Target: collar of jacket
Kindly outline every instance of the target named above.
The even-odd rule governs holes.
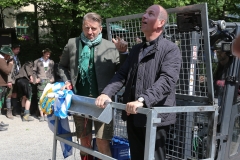
[[[44,60],[41,56],[40,61],[45,62],[49,62],[50,59]]]
[[[163,40],[163,34],[161,34],[161,36],[160,34],[158,38],[157,36],[157,39],[155,43],[154,43],[152,48],[151,49],[145,56],[145,57],[155,53],[155,52],[159,50],[158,46],[159,44],[159,42],[162,38]],[[143,42],[141,47],[140,54],[143,50],[143,48],[146,42]]]
[[[19,61],[18,56],[19,55],[13,55],[14,60],[17,62]]]

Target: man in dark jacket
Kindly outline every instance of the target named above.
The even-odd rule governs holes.
[[[234,55],[239,58],[240,58],[240,33],[235,39],[233,42],[232,47],[232,51],[233,55]]]
[[[181,62],[181,57],[179,48],[173,43],[163,38],[163,34],[164,26],[168,19],[168,15],[165,9],[158,5],[153,5],[147,9],[142,17],[141,31],[145,34],[146,41],[136,45],[133,47],[127,59],[123,65],[112,79],[107,87],[103,90],[101,95],[96,100],[96,105],[100,107],[104,107],[104,103],[106,100],[111,101],[110,97],[112,96],[125,85],[125,92],[123,98],[123,102],[126,103],[126,112],[123,113],[123,119],[127,120],[127,129],[130,146],[131,160],[140,160],[144,158],[145,137],[146,131],[146,116],[141,114],[137,114],[136,109],[139,107],[143,107],[150,108],[154,106],[175,106],[175,86],[179,77]],[[161,122],[157,128],[155,150],[155,160],[164,160],[166,155],[165,150],[165,142],[169,125],[175,123],[176,118],[176,114],[160,114]]]

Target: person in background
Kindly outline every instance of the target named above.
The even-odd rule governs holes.
[[[213,73],[213,77],[214,95],[216,99],[217,97],[218,101],[218,117],[217,128],[217,132],[220,132],[224,110],[223,98],[224,94],[225,80],[227,78],[230,66],[232,64],[234,56],[231,54],[234,52],[228,51],[223,51],[222,48],[222,44],[227,42],[219,38],[214,44],[212,49],[213,49],[216,54],[217,58],[217,66]],[[217,153],[220,148],[219,141],[217,141],[216,147]],[[218,155],[216,153],[215,158],[216,160]],[[238,89],[238,93],[239,95],[239,91]]]
[[[213,74],[214,90],[214,95],[218,100],[219,111],[218,124],[220,124],[222,120],[223,109],[221,108],[223,107],[222,100],[224,92],[225,80],[226,79],[228,70],[233,60],[233,57],[230,51],[228,52],[226,52],[222,51],[222,43],[226,43],[225,42],[224,40],[219,40],[215,42],[214,46],[213,50],[214,49],[217,55],[218,63],[216,68]]]
[[[233,55],[234,55],[239,58],[240,58],[240,33],[235,39],[232,44],[232,51]]]
[[[126,54],[119,54],[127,51],[127,43],[118,37],[118,40],[113,39],[113,43],[102,38],[102,20],[101,16],[96,13],[88,13],[83,17],[82,32],[79,37],[69,39],[69,40],[63,51],[59,65],[59,72],[62,79],[65,83],[67,88],[69,89],[73,88],[74,92],[78,95],[96,98],[100,94],[111,78],[115,73],[118,69],[122,60],[126,57]],[[98,151],[106,155],[111,156],[110,146],[109,143],[113,136],[113,123],[107,124],[102,123],[94,120],[94,124],[96,133],[96,142],[98,149]],[[74,116],[77,137],[80,138],[81,144],[85,147],[91,148],[92,134],[92,120],[78,116]],[[94,158],[81,150],[80,154],[82,160],[91,160]]]
[[[50,59],[49,59],[51,54],[51,50],[48,48],[47,48],[42,51],[43,55],[42,57],[34,61],[34,69],[33,67],[34,74],[37,79],[36,78],[36,83],[38,83],[37,88],[37,95],[38,101],[39,101],[44,89],[47,84],[48,83],[52,83],[55,81],[54,78],[54,61]],[[41,109],[40,105],[39,108],[40,116],[39,120],[40,122],[47,121],[47,117],[46,116]]]
[[[34,118],[30,116],[30,109],[32,93],[32,88],[31,83],[35,84],[36,80],[35,76],[34,78],[33,66],[33,62],[29,61],[24,64],[19,71],[19,74],[15,77],[16,79],[15,84],[17,85],[18,93],[18,97],[20,98],[21,102],[22,110],[24,110],[23,117],[23,121],[33,121],[34,119]]]
[[[15,116],[19,115],[18,110],[18,106],[17,91],[17,87],[15,86],[15,82],[16,76],[19,72],[20,67],[21,69],[21,64],[19,59],[18,56],[18,55],[20,51],[20,45],[15,44],[13,45],[12,46],[12,51],[14,55],[13,56],[14,65],[12,69],[11,74],[9,74],[8,79],[8,87],[6,101],[7,112],[6,116],[10,119],[12,119],[14,118],[13,115]]]
[[[0,111],[4,103],[5,95],[7,90],[8,82],[8,76],[11,72],[13,65],[13,59],[10,57],[13,56],[13,53],[10,47],[2,47],[0,51]],[[4,124],[2,121],[0,124],[0,131],[4,131],[8,129],[6,128],[5,128],[6,126],[7,128],[8,124]]]
[[[123,103],[126,103],[126,108],[122,115],[122,119],[127,121],[127,130],[131,156],[131,160],[143,160],[144,158],[145,141],[146,131],[146,115],[141,114],[137,114],[137,108],[143,108],[141,107],[150,108],[160,106],[176,106],[175,91],[176,84],[179,78],[181,63],[181,54],[177,45],[168,40],[163,37],[164,27],[168,19],[167,11],[161,5],[151,5],[145,12],[142,17],[141,25],[141,29],[145,36],[146,41],[133,46],[128,57],[125,62],[96,100],[96,105],[102,108],[106,106],[103,104],[107,101],[111,101],[110,97],[114,96],[125,84],[125,92],[123,96]],[[172,113],[158,114],[158,117],[161,118],[161,123],[157,123],[155,146],[155,152],[154,154],[155,160],[165,160],[166,156],[166,149],[165,144],[168,130],[170,125],[175,123],[176,119],[176,114]]]
[[[62,78],[61,78],[59,73],[58,68],[59,63],[54,63],[54,76],[55,82],[63,82]],[[61,60],[61,54],[59,57],[59,60]]]

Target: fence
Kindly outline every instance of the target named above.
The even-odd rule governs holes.
[[[166,113],[170,113],[175,112],[177,116],[176,124],[171,125],[167,137],[166,146],[167,156],[167,160],[176,160],[209,159],[214,159],[215,152],[211,152],[210,150],[216,150],[215,146],[216,146],[216,127],[218,112],[217,106],[197,106],[196,107],[197,103],[189,102],[188,101],[189,105],[195,105],[193,106],[182,106],[165,108],[161,108],[155,107],[157,112]],[[122,109],[115,109],[114,116],[113,121],[114,119],[114,136],[117,136],[121,138],[127,138],[126,122],[121,119]],[[209,111],[202,109],[207,107],[216,109]],[[120,100],[116,96],[115,100]],[[179,106],[181,104],[179,100],[178,102]],[[115,103],[114,102],[112,108],[114,108]],[[119,97],[122,95],[120,92]]]
[[[154,147],[155,142],[156,130],[156,123],[160,123],[161,119],[156,117],[158,113],[185,113],[189,116],[184,116],[180,114],[183,117],[179,119],[184,123],[179,122],[171,127],[175,128],[169,134],[167,146],[168,150],[167,154],[169,158],[179,159],[196,158],[209,159],[213,159],[215,151],[215,143],[216,131],[212,128],[216,128],[217,116],[217,108],[213,106],[185,106],[183,107],[155,107],[151,109],[143,108],[138,108],[138,113],[142,114],[146,114],[147,118],[146,129],[146,135],[144,157],[145,160],[154,160]],[[96,99],[74,95],[73,102],[69,110],[75,115],[86,117],[96,120],[98,120],[98,116],[92,117],[98,113],[107,119],[108,119],[109,115],[108,110],[106,113],[103,108],[101,113],[99,113],[99,108],[94,105]],[[106,160],[114,160],[114,158],[104,155],[98,152],[88,148],[86,148],[74,142],[69,141],[65,139],[66,137],[73,136],[75,133],[61,135],[57,133],[58,123],[55,124],[53,154],[52,160],[56,160],[56,146],[57,140],[65,143],[76,148],[94,156],[95,157]],[[198,142],[202,138],[200,133],[204,133],[204,130],[200,127],[206,123],[208,123],[208,129],[206,133],[204,143],[206,143],[206,148],[201,147]],[[120,103],[113,102],[108,104],[107,108],[111,107],[113,109],[121,110],[125,110],[125,105]],[[93,114],[89,115],[86,112],[88,107],[92,107]],[[75,110],[76,106],[80,106],[77,112]],[[198,118],[198,116],[202,116],[206,118]],[[104,121],[104,118],[100,119]],[[199,129],[195,128],[199,126]],[[81,112],[79,109],[81,107]]]
[[[208,146],[209,141],[212,137],[212,132],[208,138],[208,132],[212,129],[213,125],[208,125],[211,118],[211,112],[205,112],[197,111],[199,112],[188,111],[190,112],[184,111],[186,112],[181,112],[177,113],[177,120],[175,124],[170,126],[170,129],[167,135],[166,148],[167,160],[175,159],[173,160],[192,159],[205,159],[210,157],[207,152],[212,147]],[[121,118],[121,110],[117,110],[114,118],[115,122],[114,129],[114,136],[122,138],[127,138],[127,134],[126,123]],[[210,145],[214,145],[217,143],[215,142]],[[211,122],[213,124],[213,118]]]

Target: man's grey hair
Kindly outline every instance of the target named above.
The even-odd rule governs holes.
[[[101,27],[102,23],[102,19],[100,15],[96,13],[92,12],[88,13],[83,17],[83,22],[86,20],[92,20],[99,23]]]

